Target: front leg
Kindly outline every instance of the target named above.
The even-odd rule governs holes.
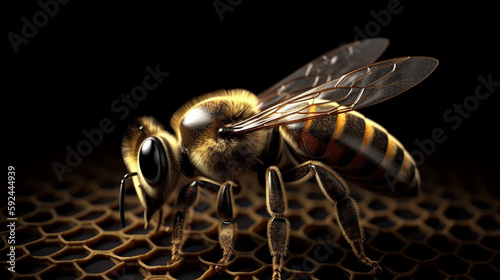
[[[221,247],[223,251],[223,255],[216,268],[217,271],[221,271],[227,263],[233,254],[233,249],[237,234],[237,225],[234,221],[236,215],[233,208],[234,204],[233,190],[231,189],[237,184],[231,181],[227,181],[220,187],[217,199],[217,211],[218,215],[221,220],[219,231],[219,242]]]
[[[273,272],[272,279],[277,280],[281,279],[281,272],[287,251],[290,232],[290,224],[288,219],[283,215],[287,207],[285,190],[281,174],[279,170],[276,166],[270,166],[266,172],[266,208],[272,218],[268,223],[268,241],[271,255],[273,259]]]
[[[179,193],[177,201],[176,210],[175,216],[173,221],[172,244],[172,254],[171,259],[166,265],[170,265],[180,260],[183,243],[183,235],[185,224],[186,214],[189,208],[193,206],[197,198],[199,188],[204,189],[212,189],[217,186],[214,183],[207,180],[198,180],[190,183],[183,187]]]

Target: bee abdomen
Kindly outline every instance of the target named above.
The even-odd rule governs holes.
[[[342,114],[324,117],[293,124],[282,127],[283,136],[296,152],[307,158],[320,159],[345,177],[376,192],[392,195],[404,195],[416,192],[420,183],[420,179],[417,167],[413,159],[398,140],[391,135],[381,126],[355,111]]]

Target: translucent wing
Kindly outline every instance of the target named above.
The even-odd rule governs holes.
[[[257,107],[262,110],[266,109],[291,97],[320,85],[351,71],[375,62],[388,46],[390,40],[383,38],[372,38],[343,45],[326,53],[300,68],[268,89],[258,95],[260,102]]]
[[[299,94],[269,108],[252,117],[229,126],[224,129],[228,132],[234,134],[246,133],[252,131],[274,127],[296,122],[342,113],[369,106],[396,96],[422,81],[434,70],[438,63],[437,59],[426,57],[402,57],[383,61],[366,66],[351,72],[303,93]]]

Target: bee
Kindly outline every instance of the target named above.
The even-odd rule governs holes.
[[[359,223],[360,215],[357,204],[350,195],[348,180],[379,194],[394,196],[413,196],[419,191],[420,177],[415,161],[399,141],[378,124],[355,111],[389,99],[407,90],[422,81],[436,68],[438,60],[428,57],[401,57],[374,63],[387,47],[390,41],[383,38],[372,38],[343,45],[317,58],[258,95],[242,89],[221,90],[203,95],[188,102],[173,114],[170,124],[176,135],[167,132],[161,124],[152,117],[141,117],[131,124],[125,134],[122,145],[123,158],[128,170],[120,185],[120,216],[124,227],[124,192],[126,179],[132,179],[137,194],[145,209],[144,216],[146,225],[156,211],[162,220],[162,206],[174,192],[178,193],[172,229],[172,257],[168,264],[177,263],[181,258],[186,211],[194,205],[200,191],[217,192],[216,209],[220,220],[219,241],[223,254],[215,269],[221,271],[231,258],[237,234],[234,194],[236,188],[244,187],[248,176],[257,176],[266,193],[266,208],[271,217],[267,228],[268,244],[272,257],[273,279],[280,279],[290,235],[290,223],[285,214],[287,208],[286,185],[300,184],[309,179],[315,180],[325,196],[336,208],[337,223],[357,258],[377,273],[381,272],[380,264],[366,256],[363,245],[363,230]]]

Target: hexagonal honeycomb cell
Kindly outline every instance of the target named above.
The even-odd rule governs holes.
[[[154,216],[148,227],[144,227],[143,210],[132,186],[126,186],[126,227],[122,229],[118,209],[118,185],[125,171],[119,156],[96,152],[72,174],[68,174],[63,182],[55,182],[48,178],[28,178],[25,188],[16,197],[19,207],[16,234],[16,273],[2,270],[1,279],[152,279],[158,277],[169,279],[271,279],[272,269],[267,240],[267,224],[269,217],[265,205],[265,191],[261,188],[243,189],[236,195],[238,234],[233,257],[223,272],[217,273],[214,267],[223,254],[218,242],[218,220],[214,204],[215,196],[205,193],[189,216],[189,225],[185,232],[182,260],[177,263],[167,266],[171,253],[171,227],[175,200],[170,200],[164,207],[164,222],[158,232],[154,232],[158,217]],[[458,172],[428,160],[421,167],[423,182],[420,194],[417,198],[402,200],[376,195],[352,185],[352,194],[359,204],[365,235],[366,255],[379,262],[384,271],[376,279],[500,279],[500,190],[496,181],[480,173],[481,168],[474,164],[459,162],[468,168],[466,173]],[[374,279],[373,272],[356,258],[337,225],[334,208],[312,181],[300,186],[293,186],[287,193],[289,208],[285,214],[290,219],[291,231],[289,250],[282,272],[283,279]],[[2,267],[7,267],[8,233],[6,223],[2,221],[1,254]],[[477,174],[472,177],[462,177],[463,174]],[[1,210],[4,217],[7,210],[4,205]]]

